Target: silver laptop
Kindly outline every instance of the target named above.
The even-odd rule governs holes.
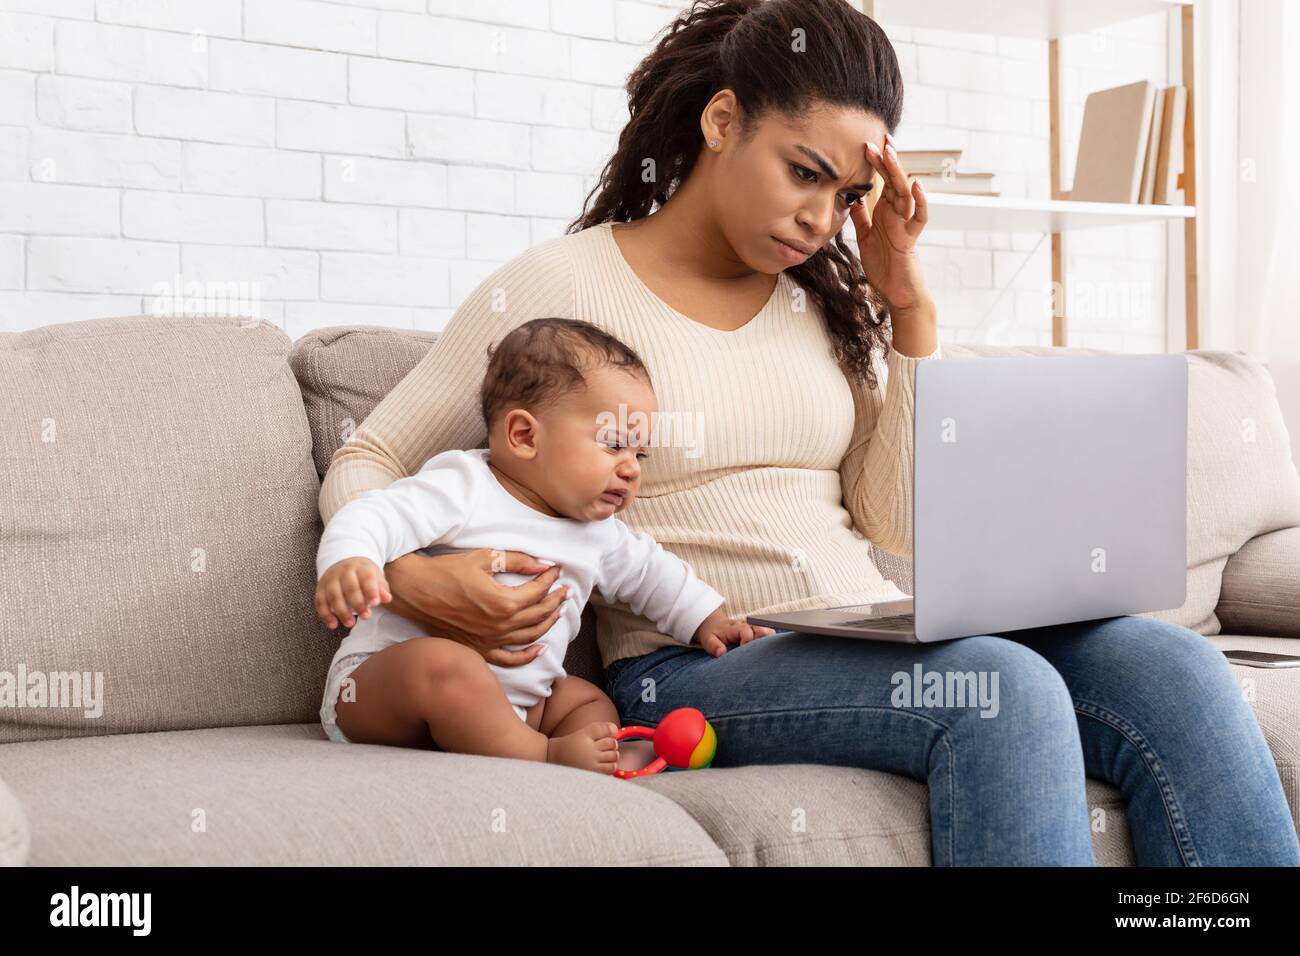
[[[1186,598],[1187,360],[1182,354],[945,359],[918,364],[915,377],[913,535],[913,597],[909,600],[747,616],[748,622],[783,630],[902,642],[927,642],[1181,607]]]

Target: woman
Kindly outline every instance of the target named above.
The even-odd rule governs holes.
[[[412,473],[439,450],[481,446],[486,431],[475,407],[487,346],[527,319],[553,314],[592,321],[634,347],[645,361],[674,434],[644,461],[641,496],[619,517],[684,558],[726,598],[732,615],[903,598],[869,561],[869,544],[910,555],[913,373],[918,362],[939,359],[935,308],[917,264],[915,244],[927,221],[925,194],[899,165],[890,133],[901,120],[903,89],[895,53],[878,25],[840,0],[700,0],[678,18],[628,80],[630,120],[586,210],[564,236],[540,243],[496,271],[462,305],[433,349],[336,454],[320,497],[325,520],[349,498]],[[676,643],[627,609],[598,603],[598,637],[609,691],[625,723],[653,724],[678,705],[703,709],[719,733],[715,765],[811,762],[886,770],[928,783],[934,864],[1094,864],[1084,775],[1111,781],[1124,792],[1139,865],[1300,864],[1300,847],[1270,751],[1221,653],[1201,635],[1171,623],[1129,616],[916,646],[780,632],[734,646],[716,656]],[[502,664],[522,663],[541,650],[506,648],[535,641],[556,619],[563,592],[548,593],[558,572],[512,552],[503,569],[539,576],[516,589],[497,585],[490,552],[446,556],[408,555],[386,567],[395,611]],[[413,640],[366,658],[353,672],[359,702],[372,688],[370,715],[434,745],[417,713],[383,713],[385,687],[398,680],[432,680]],[[926,670],[997,676],[997,715],[961,706],[894,702],[894,674]],[[884,180],[880,200],[868,211],[874,172]],[[856,250],[839,235],[851,219]],[[359,716],[348,736],[366,731]]]

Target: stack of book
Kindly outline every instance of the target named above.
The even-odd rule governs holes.
[[[961,149],[948,150],[901,150],[898,154],[900,162],[909,175],[915,177],[927,192],[959,193],[986,196],[998,196],[999,192],[992,190],[993,172],[958,171],[956,167],[962,153]]]
[[[1068,198],[1080,201],[1184,205],[1180,174],[1183,170],[1183,130],[1187,104],[1187,88],[1182,86],[1159,88],[1147,80],[1095,92],[1086,98],[1073,185]]]

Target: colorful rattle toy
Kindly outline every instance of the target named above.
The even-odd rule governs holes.
[[[653,728],[638,726],[624,727],[617,732],[615,739],[647,739],[652,741],[657,757],[643,768],[631,771],[616,770],[613,775],[624,780],[657,773],[668,767],[675,769],[701,769],[709,766],[716,752],[717,740],[715,731],[698,709],[686,707],[672,710]]]

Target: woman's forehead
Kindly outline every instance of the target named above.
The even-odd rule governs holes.
[[[873,169],[862,154],[862,145],[868,141],[882,146],[885,128],[879,118],[860,110],[827,106],[820,113],[811,113],[804,119],[793,122],[783,119],[774,119],[773,124],[766,127],[770,136],[801,151],[814,163],[819,156],[838,174],[835,178],[844,178],[854,172],[865,172],[866,180],[870,181]]]

